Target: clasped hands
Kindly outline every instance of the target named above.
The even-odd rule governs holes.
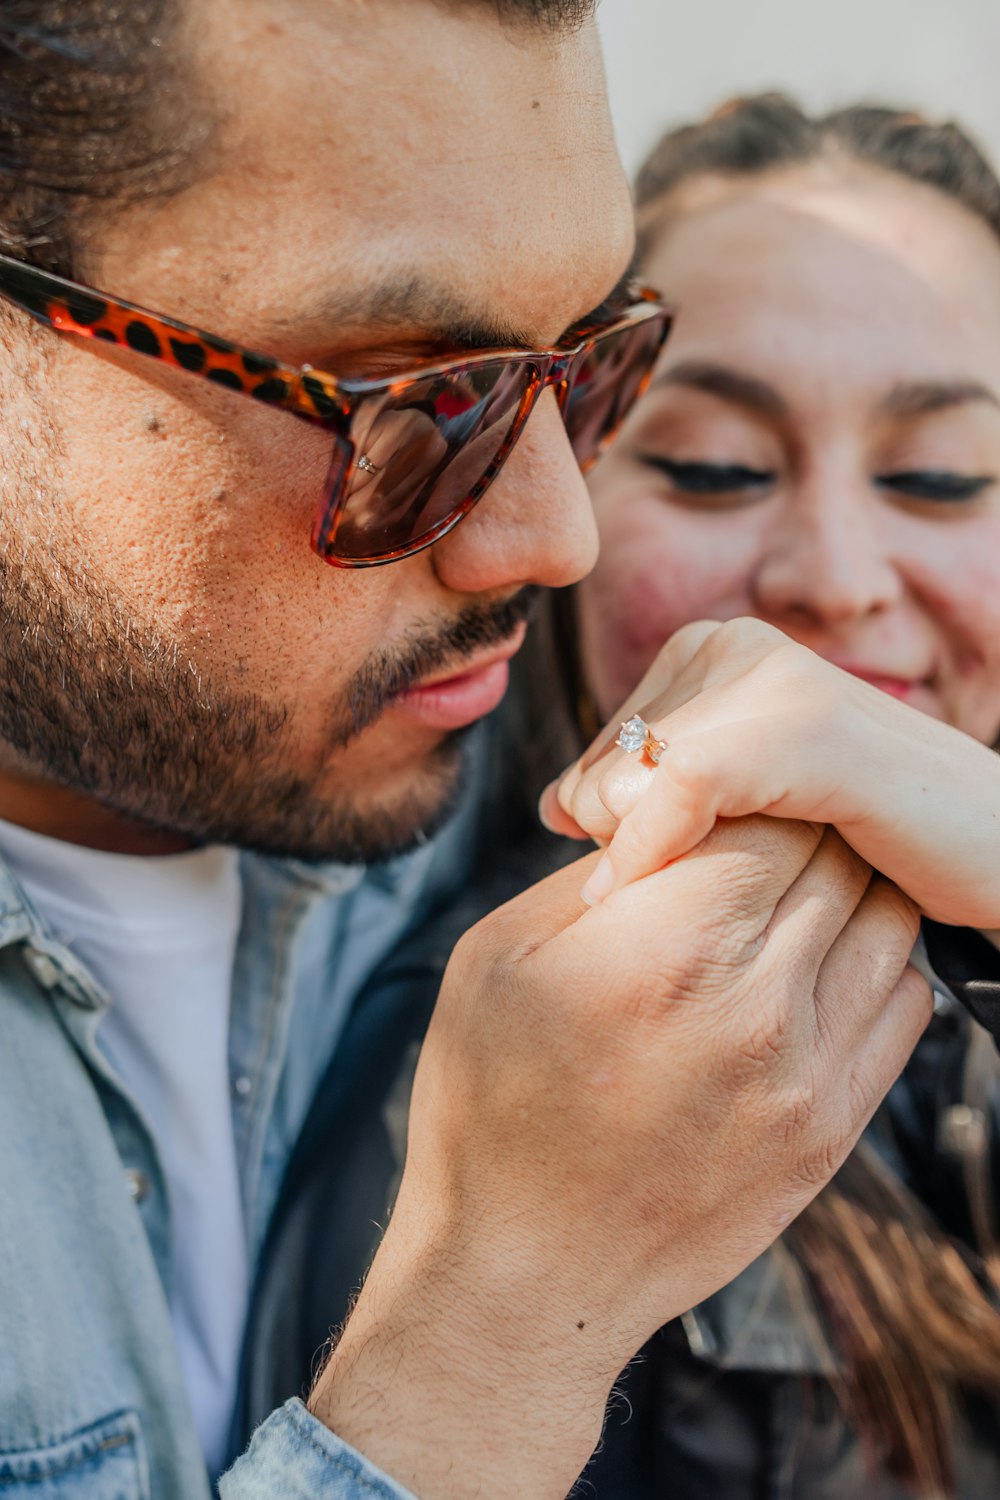
[[[998,925],[981,811],[998,792],[990,752],[835,670],[765,625],[692,626],[673,639],[620,717],[639,712],[671,746],[657,771],[613,748],[617,722],[546,798],[547,821],[607,847],[547,878],[469,930],[450,961],[414,1082],[406,1169],[388,1229],[345,1331],[312,1395],[313,1411],[424,1500],[466,1500],[472,1474],[481,1493],[563,1500],[599,1437],[607,1395],[619,1371],[655,1329],[725,1283],[771,1242],[836,1171],[913,1049],[932,1012],[929,988],[908,963],[922,908],[943,919]]]
[[[606,844],[606,854],[587,882],[584,898],[593,904],[694,849],[721,819],[759,814],[831,825],[866,862],[889,878],[928,916],[943,923],[993,929],[1000,927],[1000,763],[990,748],[835,667],[761,621],[739,620],[724,625],[704,621],[683,628],[667,644],[615,722],[542,799],[543,819],[557,832]],[[669,746],[658,768],[615,747],[617,720],[639,714]]]

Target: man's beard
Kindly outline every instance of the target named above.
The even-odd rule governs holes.
[[[449,734],[407,781],[406,791],[379,796],[377,761],[372,768],[372,791],[363,808],[348,796],[319,790],[323,766],[311,776],[290,770],[289,711],[217,683],[204,683],[178,649],[132,619],[123,601],[85,577],[73,576],[51,556],[17,562],[0,549],[0,736],[36,774],[81,792],[146,826],[198,842],[230,844],[277,856],[370,863],[405,852],[434,833],[450,815],[462,792],[465,730]],[[499,606],[469,610],[444,629],[416,634],[396,649],[374,653],[354,675],[332,715],[326,738],[330,753],[344,747],[377,718],[392,698],[424,676],[481,648],[505,641],[528,614],[537,590],[527,589]]]

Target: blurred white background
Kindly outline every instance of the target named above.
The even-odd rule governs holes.
[[[631,174],[665,127],[699,117],[731,95],[778,87],[798,95],[808,106],[827,107],[865,99],[906,105],[930,114],[958,118],[1000,161],[1000,0],[603,0],[598,13],[605,44],[612,103],[624,161]]]

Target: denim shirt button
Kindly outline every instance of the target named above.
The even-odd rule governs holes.
[[[131,1199],[138,1204],[143,1202],[148,1195],[150,1187],[149,1180],[145,1173],[137,1169],[127,1169],[124,1174],[126,1189]]]
[[[246,1099],[250,1094],[252,1090],[252,1080],[247,1074],[241,1074],[232,1079],[232,1089],[234,1094],[241,1099]]]

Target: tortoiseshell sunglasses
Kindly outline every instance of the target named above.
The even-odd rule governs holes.
[[[502,468],[542,391],[554,387],[576,458],[584,469],[594,460],[645,387],[670,327],[671,315],[651,290],[636,289],[634,305],[615,320],[574,329],[555,349],[499,350],[437,363],[386,379],[342,379],[306,366],[298,368],[0,254],[0,295],[56,331],[124,346],[327,428],[333,435],[333,455],[312,529],[312,544],[319,556],[335,566],[365,567],[399,560],[435,543],[467,515]]]

